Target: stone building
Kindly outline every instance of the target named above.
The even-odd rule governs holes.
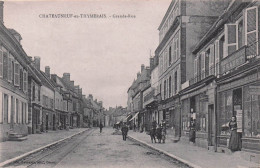
[[[166,121],[166,124],[169,129],[169,134],[179,137],[181,136],[181,107],[179,93],[181,90],[184,83],[193,76],[194,57],[192,55],[192,50],[197,43],[212,25],[227,6],[228,1],[208,1],[200,0],[196,1],[188,0],[173,0],[159,26],[159,44],[154,54],[159,56],[159,87],[161,99],[158,109],[159,113],[162,113],[162,119]]]
[[[193,92],[193,96],[199,96],[195,100],[195,109],[197,108],[198,104],[202,105],[200,111],[196,110],[195,112],[197,132],[196,141],[200,145],[203,136],[204,138],[204,144],[215,145],[215,150],[225,150],[227,146],[230,133],[228,127],[228,123],[232,116],[236,116],[238,124],[238,131],[242,141],[242,150],[259,152],[260,134],[260,120],[259,116],[260,106],[260,78],[259,41],[259,9],[260,3],[257,1],[232,1],[228,7],[195,47],[193,51],[195,60],[194,78],[189,80],[200,88]],[[200,98],[205,98],[202,103]]]
[[[20,43],[22,38],[18,32],[13,29],[9,29],[5,27],[3,18],[3,8],[4,2],[1,1],[0,4],[0,105],[1,109],[0,120],[0,140],[2,141],[7,140],[9,135],[14,133],[26,135],[28,134],[28,126],[29,122],[28,117],[28,99],[27,95],[28,87],[28,68],[29,60],[27,55],[23,49]]]

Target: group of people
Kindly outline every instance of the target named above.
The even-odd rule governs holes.
[[[158,141],[158,143],[165,143],[166,137],[166,123],[164,122],[161,123],[163,124],[157,124],[156,121],[153,121],[152,123],[152,127],[150,131],[151,142],[153,143],[154,141],[156,144],[156,137]]]

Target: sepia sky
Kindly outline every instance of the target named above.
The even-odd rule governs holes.
[[[28,1],[9,1],[4,3],[4,23],[6,27],[14,29],[20,33],[23,39],[21,44],[28,56],[41,56],[41,71],[46,66],[50,66],[51,72],[61,76],[65,72],[69,72],[76,85],[80,85],[83,89],[83,94],[93,94],[94,98],[103,101],[105,108],[118,105],[126,106],[127,100],[127,91],[133,81],[136,77],[136,73],[141,70],[141,64],[149,65],[150,50],[154,53],[159,41],[159,34],[157,29],[169,5],[171,0],[108,0],[90,1],[42,1],[38,2]],[[106,15],[106,18],[42,18],[42,16],[49,14],[71,14],[75,15],[88,14]],[[134,15],[136,18],[113,18],[114,13],[116,15]]]

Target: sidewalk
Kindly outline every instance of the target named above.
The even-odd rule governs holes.
[[[67,131],[65,130],[49,131],[48,133],[36,134],[31,134],[27,136],[28,139],[24,141],[10,141],[0,142],[0,162],[3,162],[9,159],[16,157],[25,153],[46,145],[59,140],[80,132],[84,130],[86,130],[86,128],[78,128],[74,129],[71,129]]]
[[[145,133],[141,133],[137,132],[129,131],[128,136],[160,151],[169,154],[177,159],[187,162],[185,163],[190,163],[192,167],[211,168],[217,168],[215,167],[224,168],[243,168],[241,167],[259,168],[260,164],[255,163],[244,160],[241,155],[241,152],[236,152],[231,154],[219,153],[213,152],[206,149],[182,142],[174,143],[169,140],[166,139],[166,143],[165,144],[155,143],[151,143],[150,136]]]

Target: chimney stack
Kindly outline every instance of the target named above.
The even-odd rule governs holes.
[[[36,69],[40,71],[40,66],[41,58],[38,56],[34,56],[34,64]]]
[[[3,19],[4,15],[3,17],[4,11],[4,1],[0,1],[0,22],[4,23],[4,17]]]
[[[141,66],[141,73],[143,71],[145,67],[143,63]]]
[[[75,88],[74,87],[74,81],[70,81],[70,84],[74,91]]]
[[[91,94],[89,94],[88,98],[92,100],[93,100],[93,95]]]
[[[48,78],[50,78],[50,67],[49,66],[45,66],[45,73]]]
[[[62,77],[65,82],[70,83],[70,73],[63,73],[63,77]]]

